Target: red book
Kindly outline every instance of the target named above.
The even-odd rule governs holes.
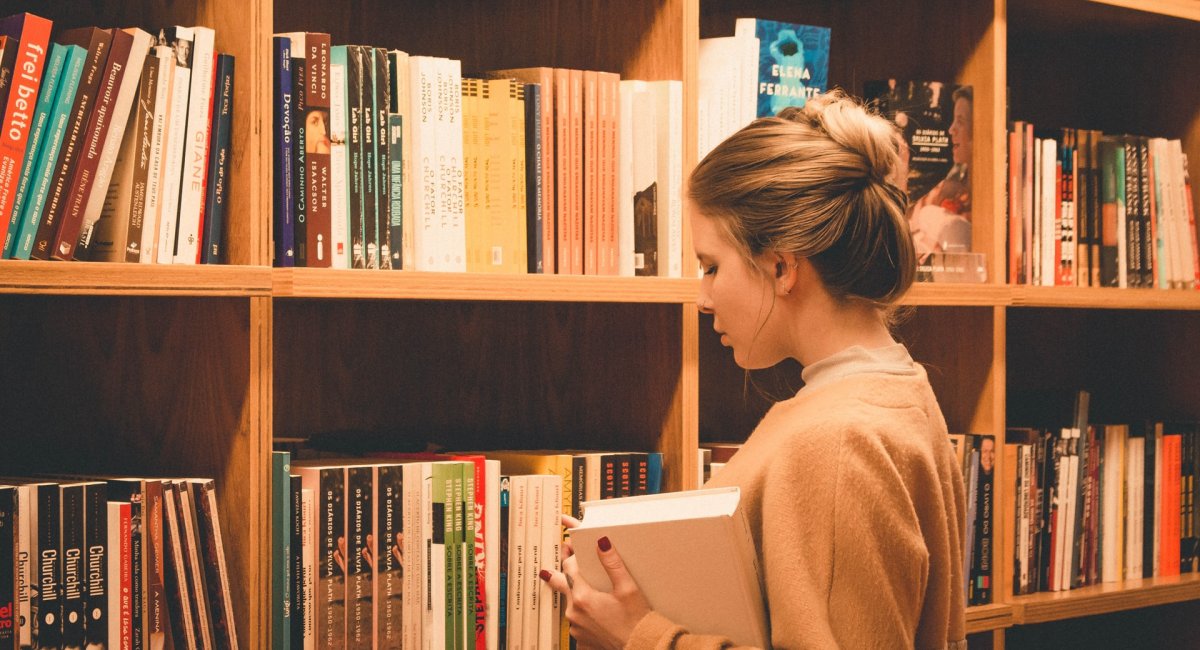
[[[10,88],[4,108],[3,126],[0,130],[0,245],[6,239],[17,186],[23,164],[46,57],[52,24],[49,20],[27,13],[10,16],[0,21],[0,33],[8,37],[9,45],[18,48]]]
[[[131,553],[131,506],[127,503],[121,503],[120,508],[120,519],[119,526],[120,534],[119,565],[120,569],[117,583],[119,587],[120,601],[119,614],[119,650],[128,650],[132,649],[132,576]]]
[[[1180,526],[1181,522],[1180,493],[1182,438],[1179,434],[1163,435],[1162,467],[1161,478],[1161,508],[1159,560],[1159,575],[1163,577],[1180,575]]]

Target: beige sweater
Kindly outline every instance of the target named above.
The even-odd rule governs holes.
[[[904,373],[877,365],[862,373],[842,362],[790,399],[773,406],[745,444],[708,486],[739,485],[762,566],[772,645],[777,648],[965,648],[965,604],[963,558],[965,498],[962,478],[947,436],[947,427],[923,368],[909,362]],[[728,639],[690,634],[655,612],[640,621],[626,648],[732,648]]]

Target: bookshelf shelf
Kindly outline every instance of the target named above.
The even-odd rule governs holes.
[[[1008,628],[1014,623],[1014,612],[1012,606],[1006,603],[995,603],[993,604],[968,607],[966,611],[966,627],[968,635]]]
[[[270,270],[266,268],[226,265],[175,266],[110,263],[76,263],[14,260],[0,261],[0,294],[130,295],[163,296],[212,296],[216,297],[267,296],[271,290]]]
[[[1147,13],[1193,21],[1200,21],[1200,4],[1194,0],[1090,0],[1091,2],[1136,10]]]
[[[913,306],[937,306],[986,307],[1007,306],[1011,301],[1011,293],[1008,287],[1002,285],[986,284],[955,284],[915,283],[902,300],[902,304]]]
[[[1035,624],[1168,604],[1200,598],[1200,574],[1185,574],[1180,576],[1135,580],[1097,585],[1063,592],[1043,593],[1015,597],[1011,600],[1017,624]]]
[[[1051,307],[1136,310],[1200,310],[1200,291],[1175,290],[1098,288],[1054,287],[1021,287],[1011,287],[1013,307]]]
[[[272,295],[281,298],[403,299],[529,302],[599,302],[685,304],[695,302],[699,281],[688,279],[537,275],[505,275],[411,272],[306,268],[302,269],[273,269],[271,273]]]

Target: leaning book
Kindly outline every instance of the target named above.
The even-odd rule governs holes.
[[[584,502],[582,525],[570,531],[582,575],[593,587],[609,592],[612,586],[596,553],[582,550],[594,548],[599,537],[607,536],[655,610],[692,633],[726,636],[739,646],[770,647],[757,556],[737,487],[731,487]]]

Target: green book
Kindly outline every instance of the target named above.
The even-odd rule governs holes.
[[[272,527],[271,531],[272,545],[271,577],[272,585],[271,603],[272,609],[272,649],[277,650],[291,650],[291,575],[292,559],[291,536],[292,522],[291,459],[289,452],[274,451],[272,455],[272,472],[271,477],[272,493]]]

